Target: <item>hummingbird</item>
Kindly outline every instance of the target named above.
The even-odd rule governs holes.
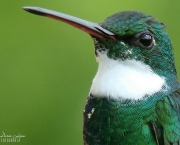
[[[83,124],[83,141],[84,145],[180,145],[180,85],[177,79],[177,75],[174,60],[173,47],[170,39],[165,29],[165,25],[153,17],[142,12],[133,10],[118,12],[108,17],[102,23],[96,23],[88,21],[72,16],[58,12],[38,7],[23,7],[23,9],[31,13],[55,19],[64,22],[77,28],[85,32],[90,35],[94,42],[95,54],[96,60],[98,63],[98,69],[89,92],[83,114],[84,123]]]

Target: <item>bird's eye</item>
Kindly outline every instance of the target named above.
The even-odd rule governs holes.
[[[145,34],[142,36],[141,37],[139,40],[139,42],[143,45],[147,47],[151,45],[152,43],[152,36],[148,34]]]
[[[150,49],[153,47],[154,43],[154,39],[152,35],[153,34],[148,33],[144,33],[139,36],[137,41],[138,45],[139,45],[143,48]]]

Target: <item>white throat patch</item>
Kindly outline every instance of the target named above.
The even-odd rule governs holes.
[[[111,96],[113,98],[136,99],[134,100],[141,99],[146,95],[151,95],[159,91],[163,91],[161,86],[165,85],[165,79],[154,73],[150,67],[142,62],[134,60],[127,60],[123,61],[119,60],[114,60],[107,57],[106,53],[102,54],[103,53],[98,53],[97,62],[98,60],[99,65],[97,73],[94,79],[91,87],[90,92],[93,95],[101,97],[107,97]]]

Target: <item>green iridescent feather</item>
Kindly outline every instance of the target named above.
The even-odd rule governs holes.
[[[119,101],[109,98],[98,98],[91,95],[88,99],[84,114],[84,137],[85,145],[147,145],[179,145],[180,143],[180,107],[180,90],[179,90],[163,98],[163,93],[157,94],[144,100],[133,101],[129,100],[124,101],[120,100]],[[87,115],[91,113],[91,116]]]
[[[108,50],[107,56],[111,59],[119,59],[123,61],[127,59],[141,61],[150,66],[154,72],[160,76],[165,78],[167,86],[163,86],[169,91],[155,93],[151,96],[144,96],[144,98],[140,100],[136,100],[122,99],[120,95],[118,99],[114,99],[110,96],[95,96],[92,94],[88,97],[86,106],[84,112],[84,127],[83,131],[84,139],[84,145],[180,145],[180,86],[177,80],[171,41],[167,33],[164,29],[164,25],[151,16],[135,11],[123,11],[115,14],[109,17],[101,23],[99,25],[117,35],[116,36],[117,40],[108,39],[93,38],[95,41],[95,49],[99,51],[106,49]],[[155,46],[150,50],[144,49],[131,43],[132,37],[144,31],[149,31],[152,33],[155,40]]]

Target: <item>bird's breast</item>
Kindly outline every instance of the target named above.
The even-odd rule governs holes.
[[[101,98],[95,97],[91,95],[88,99],[84,112],[84,129],[83,127],[84,142],[89,145],[89,144],[94,145],[106,144],[109,145],[116,145],[121,143],[122,145],[139,144],[141,140],[145,138],[142,133],[144,129],[145,131],[146,129],[146,133],[150,135],[148,136],[149,139],[151,135],[149,127],[147,124],[148,121],[153,120],[153,119],[155,115],[155,103],[151,102],[150,103],[140,102],[134,103],[129,100],[125,101],[118,101],[114,99],[110,98]],[[142,138],[140,137],[143,136]]]

